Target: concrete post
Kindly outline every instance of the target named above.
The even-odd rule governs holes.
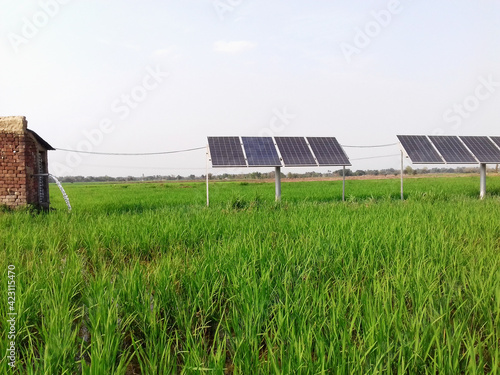
[[[280,201],[281,199],[281,167],[276,167],[275,170],[275,181],[276,197],[276,201]]]
[[[480,167],[480,198],[483,199],[486,197],[486,181],[487,169],[487,165],[485,164],[481,164]]]

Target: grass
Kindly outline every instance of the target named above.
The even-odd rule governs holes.
[[[478,177],[459,178],[406,180],[406,202],[400,202],[398,180],[347,181],[347,203],[341,203],[341,181],[283,183],[283,203],[273,202],[274,184],[214,183],[211,187],[211,208],[205,208],[205,187],[200,183],[65,185],[74,210],[69,215],[57,189],[51,189],[54,211],[41,215],[28,211],[0,213],[0,268],[5,276],[0,291],[7,296],[7,265],[16,265],[17,352],[17,373],[40,374],[192,374],[196,373],[233,374],[459,374],[500,373],[500,178],[489,177],[489,198],[478,201]],[[1,319],[0,351],[7,353],[6,318]],[[0,304],[0,316],[7,317],[7,302]],[[2,371],[10,373],[3,358]]]

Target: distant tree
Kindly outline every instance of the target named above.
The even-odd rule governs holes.
[[[403,173],[407,175],[415,174],[412,172],[414,172],[413,168],[411,166],[407,166],[404,170]]]

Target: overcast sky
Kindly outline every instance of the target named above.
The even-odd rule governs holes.
[[[29,126],[56,148],[78,149],[95,152],[152,152],[204,147],[210,135],[334,136],[344,145],[372,145],[394,143],[398,134],[500,135],[500,2],[495,0],[371,0],[182,0],[40,0],[0,0],[0,116],[22,115],[27,117]],[[62,151],[50,152],[51,172],[60,175],[110,175],[205,174],[205,151],[201,151],[156,157],[80,156]],[[377,149],[345,149],[352,159],[398,154],[399,146]],[[353,169],[399,167],[399,157],[353,161]]]

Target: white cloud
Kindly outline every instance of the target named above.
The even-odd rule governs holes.
[[[248,41],[229,41],[231,42],[223,41],[218,41],[214,43],[214,51],[218,52],[227,53],[238,53],[250,50],[256,47],[256,44]]]

